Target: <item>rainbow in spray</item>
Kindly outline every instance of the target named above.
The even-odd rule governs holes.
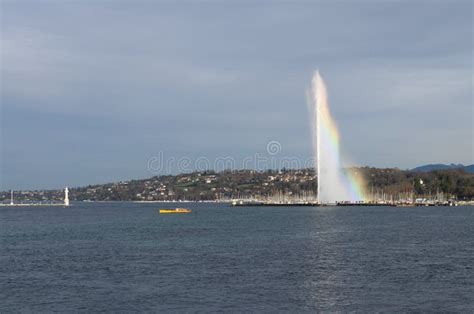
[[[316,71],[312,80],[312,99],[311,104],[313,127],[313,135],[314,151],[317,164],[318,188],[318,199],[319,203],[332,203],[348,201],[352,202],[364,201],[363,180],[360,174],[343,169],[341,162],[340,149],[340,138],[337,126],[331,115],[329,108],[328,96],[326,86],[319,72],[320,71]]]

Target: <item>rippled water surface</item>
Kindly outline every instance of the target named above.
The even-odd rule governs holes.
[[[194,211],[185,215],[159,215],[160,204],[110,203],[77,203],[68,208],[56,207],[0,208],[0,312],[35,311],[214,311],[218,310],[231,311],[457,311],[470,312],[474,310],[474,207],[400,208],[376,207],[302,208],[235,208],[220,204],[185,204]]]

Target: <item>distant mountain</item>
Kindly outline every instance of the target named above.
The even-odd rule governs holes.
[[[474,163],[473,165],[465,166],[464,168],[465,172],[470,173],[474,173]]]
[[[428,172],[436,170],[440,170],[459,169],[464,169],[465,172],[470,173],[474,173],[474,164],[472,165],[465,166],[461,164],[430,164],[428,165],[420,166],[412,169],[412,171],[421,172]]]

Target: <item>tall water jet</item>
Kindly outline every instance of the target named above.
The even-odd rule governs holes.
[[[364,198],[359,179],[343,169],[341,164],[339,134],[336,124],[330,113],[326,86],[319,72],[320,71],[316,71],[313,76],[312,83],[312,104],[313,120],[313,133],[314,153],[317,161],[318,199],[318,203],[333,203],[345,201],[354,202],[362,201]]]

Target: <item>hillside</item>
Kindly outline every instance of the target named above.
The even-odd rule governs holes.
[[[438,170],[461,169],[468,173],[474,173],[474,164],[472,165],[465,166],[461,164],[427,164],[429,165],[425,165],[414,168],[412,171],[417,172],[428,172]]]
[[[70,200],[81,201],[85,200],[98,201],[147,201],[170,200],[207,200],[226,199],[257,196],[284,195],[302,196],[315,195],[317,190],[317,179],[313,169],[304,169],[300,170],[269,170],[260,172],[251,170],[227,171],[218,173],[211,171],[174,175],[156,176],[148,179],[124,181],[113,183],[80,187],[70,189]],[[460,199],[474,199],[474,174],[465,172],[464,169],[453,169],[424,172],[407,171],[390,168],[384,169],[363,167],[347,169],[366,178],[366,189],[368,193],[375,196],[380,194],[396,196],[400,194],[418,196],[428,196],[440,193]],[[43,191],[24,191],[15,193],[15,199],[27,201],[56,200],[61,200],[63,196],[62,190],[45,190]],[[8,201],[10,197],[9,191],[0,192],[0,200]]]

